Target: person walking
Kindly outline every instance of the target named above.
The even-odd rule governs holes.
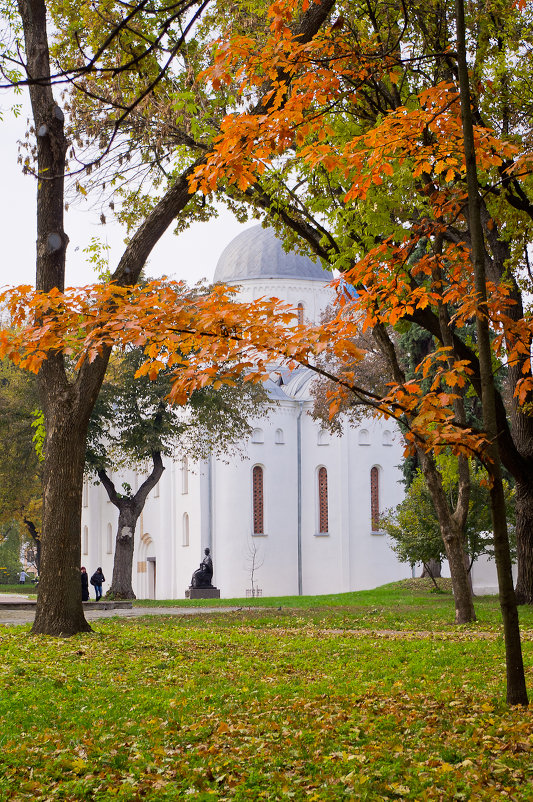
[[[102,595],[102,584],[106,581],[102,571],[101,567],[98,567],[96,571],[92,576],[90,580],[95,589],[95,593],[96,601],[99,601]]]
[[[89,601],[89,580],[87,572],[85,567],[81,567],[81,583],[82,601]]]

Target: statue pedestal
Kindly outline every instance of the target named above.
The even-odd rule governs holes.
[[[215,587],[200,587],[196,588],[190,587],[185,591],[185,597],[189,599],[203,599],[220,598],[220,590]]]

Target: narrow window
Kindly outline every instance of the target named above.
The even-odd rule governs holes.
[[[260,428],[254,428],[252,432],[252,442],[255,443],[264,443],[264,433],[262,429]]]
[[[183,518],[182,546],[186,547],[189,546],[189,517],[188,513],[184,513]]]
[[[325,467],[321,467],[318,472],[318,489],[319,511],[319,534],[328,533],[328,492],[327,471]]]
[[[284,433],[282,429],[278,427],[275,432],[275,444],[284,444]]]
[[[107,554],[112,554],[113,550],[113,536],[112,527],[111,523],[108,523],[107,528],[107,545],[106,550]]]
[[[181,463],[182,481],[182,494],[188,494],[188,481],[189,477],[188,458],[183,456]]]
[[[88,527],[84,525],[83,529],[82,548],[83,555],[87,555],[88,553],[88,539],[89,541],[88,532]]]
[[[154,490],[154,498],[159,498],[160,494],[160,487],[159,482],[155,485]]]
[[[263,481],[263,469],[259,466],[254,466],[252,474],[253,515],[253,535],[264,534],[264,504]]]
[[[371,528],[373,532],[379,531],[379,516],[380,512],[379,495],[379,472],[378,468],[373,466],[370,473],[371,495]]]
[[[299,302],[297,308],[297,319],[298,325],[303,325],[304,321],[304,307],[303,303]]]
[[[83,507],[87,507],[88,505],[88,481],[86,478],[83,483],[82,503]]]

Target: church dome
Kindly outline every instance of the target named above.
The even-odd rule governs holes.
[[[297,253],[285,251],[273,228],[264,228],[259,224],[243,231],[229,243],[222,253],[218,261],[214,277],[214,283],[240,282],[245,280],[262,279],[296,279],[329,282],[333,276],[308,257]]]

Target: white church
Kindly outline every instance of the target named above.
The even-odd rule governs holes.
[[[314,595],[366,589],[411,576],[411,566],[399,562],[390,547],[388,538],[379,528],[379,513],[402,501],[402,436],[393,421],[370,417],[337,437],[325,432],[310,416],[312,371],[303,369],[273,371],[265,389],[275,403],[268,415],[257,420],[245,449],[246,459],[237,457],[228,463],[214,458],[196,464],[179,454],[166,462],[163,477],[150,495],[137,524],[132,585],[138,598],[184,598],[194,570],[198,567],[206,547],[210,548],[214,566],[213,582],[224,598],[253,596]],[[238,286],[242,300],[274,296],[292,304],[305,319],[315,323],[332,300],[331,275],[305,256],[285,252],[273,230],[257,225],[239,234],[222,252],[213,281]],[[100,565],[110,587],[118,512],[102,487],[86,482],[83,497],[82,524],[82,562],[90,574]],[[127,481],[135,491],[144,478],[129,471],[112,477],[117,482]]]

